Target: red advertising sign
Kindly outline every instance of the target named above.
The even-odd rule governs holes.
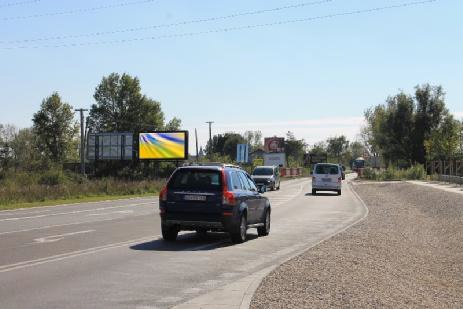
[[[272,137],[268,138],[265,138],[264,141],[264,150],[267,152],[284,152],[284,138],[276,137]]]

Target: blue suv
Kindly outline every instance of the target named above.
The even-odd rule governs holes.
[[[159,196],[162,235],[165,241],[175,241],[179,232],[183,230],[196,231],[201,234],[211,231],[224,231],[229,233],[234,244],[246,241],[248,228],[257,228],[258,236],[267,236],[270,231],[270,220],[271,208],[269,200],[261,194],[249,174],[237,166],[222,164],[205,164],[180,167],[175,170],[162,190]]]

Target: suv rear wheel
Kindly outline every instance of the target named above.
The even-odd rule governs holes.
[[[176,227],[162,224],[161,227],[163,239],[167,241],[175,241],[178,235],[178,230]]]
[[[257,228],[258,236],[265,236],[269,235],[270,231],[270,210],[267,210],[265,215],[264,226],[259,227]]]
[[[231,238],[233,243],[237,244],[245,242],[247,237],[247,222],[246,215],[244,214],[242,214],[240,219],[240,223],[238,227],[231,233]]]

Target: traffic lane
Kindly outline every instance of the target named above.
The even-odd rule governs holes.
[[[0,256],[0,267],[30,261],[42,260],[51,257],[90,249],[128,241],[150,235],[160,235],[160,219],[158,215],[157,202],[151,201],[140,204],[128,199],[125,206],[120,200],[117,205],[113,206],[107,203],[97,204],[90,208],[86,205],[72,209],[56,209],[38,217],[28,215],[14,221],[30,221],[30,226],[20,230],[9,230],[0,234],[0,247],[5,253]],[[283,201],[288,201],[300,194],[301,184],[304,180],[288,181],[280,191],[269,192],[268,196],[274,208]],[[3,227],[8,224],[12,224],[13,221],[2,221]],[[127,211],[126,207],[131,207]]]
[[[51,256],[73,252],[136,239],[150,235],[158,235],[160,232],[160,222],[158,211],[151,208],[144,211],[140,211],[137,215],[125,216],[117,218],[105,217],[99,216],[97,221],[63,225],[48,228],[28,230],[24,232],[18,232],[0,235],[0,246],[2,253],[0,256],[0,267],[30,260],[42,259]],[[53,218],[53,222],[47,222],[47,224],[56,223]],[[74,220],[81,220],[77,218]]]
[[[193,233],[185,233],[176,243],[168,244],[155,237],[91,254],[72,257],[35,266],[2,273],[0,280],[2,302],[5,308],[13,308],[19,303],[25,308],[73,307],[97,307],[101,308],[146,306],[166,308],[237,280],[266,267],[282,261],[299,250],[303,250],[345,227],[362,216],[363,209],[347,187],[342,196],[310,196],[310,184],[307,180],[297,198],[272,210],[272,230],[270,236],[257,238],[255,230],[249,230],[250,240],[244,244],[232,245],[227,235],[222,233],[212,233],[205,239],[200,239]],[[15,290],[23,280],[21,296]]]
[[[95,222],[107,220],[109,218],[114,218],[137,215],[158,208],[158,201],[154,199],[146,201],[136,201],[128,200],[124,202],[120,201],[116,204],[104,203],[103,205],[95,204],[92,206],[84,205],[81,207],[73,207],[73,209],[55,209],[52,211],[44,213],[27,213],[5,217],[0,217],[0,237],[5,234],[36,229],[41,229],[58,226],[70,225],[83,222]]]
[[[66,204],[51,206],[24,208],[12,210],[4,210],[0,211],[0,220],[10,218],[31,217],[43,215],[51,215],[56,213],[65,212],[79,211],[90,210],[103,207],[109,207],[118,206],[136,203],[143,203],[157,200],[157,196],[153,196],[151,197],[142,197],[122,199],[101,201],[95,202],[87,202],[72,204]]]

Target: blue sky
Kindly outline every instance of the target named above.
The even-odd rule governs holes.
[[[105,74],[125,72],[139,77],[145,94],[161,102],[167,118],[179,117],[188,131],[198,127],[201,145],[207,140],[207,120],[214,120],[213,132],[260,130],[266,135],[283,135],[290,130],[311,144],[330,136],[344,134],[353,140],[360,129],[364,109],[382,102],[400,89],[411,93],[415,85],[427,82],[442,85],[447,93],[447,105],[450,111],[463,118],[463,60],[463,18],[463,0],[440,0],[432,3],[372,13],[346,16],[244,30],[161,39],[133,41],[128,43],[89,45],[69,47],[42,47],[76,43],[101,42],[205,31],[313,17],[404,3],[408,0],[336,0],[268,13],[173,27],[70,39],[8,43],[9,41],[91,33],[182,22],[249,11],[289,6],[314,1],[252,0],[161,0],[83,13],[17,19],[17,17],[133,2],[136,0],[78,1],[42,0],[27,4],[8,6],[21,0],[0,0],[0,103],[2,107],[0,123],[11,123],[21,127],[31,126],[32,114],[38,110],[42,99],[57,90],[72,106],[88,108],[93,102],[93,90]]]

